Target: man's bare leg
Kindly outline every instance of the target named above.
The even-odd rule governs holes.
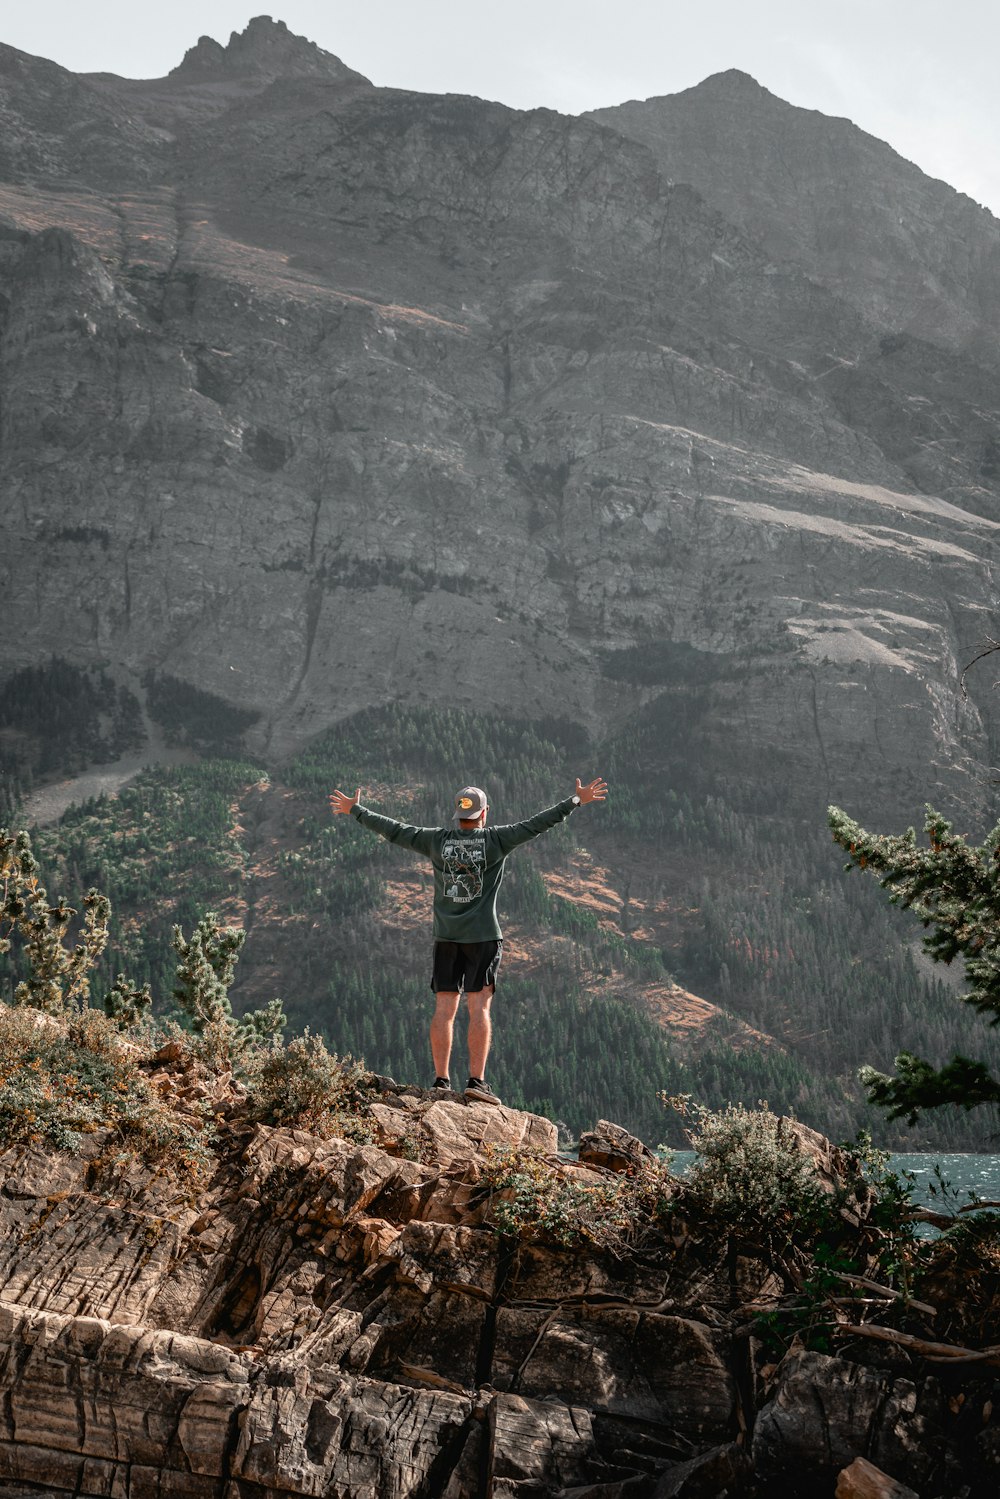
[[[492,1031],[490,1007],[494,991],[492,986],[466,995],[469,1007],[468,1047],[470,1076],[482,1080],[485,1075],[485,1068],[490,1048]]]
[[[430,1025],[430,1041],[433,1061],[437,1077],[448,1078],[453,1038],[454,1023],[459,1004],[460,996],[458,992],[437,992],[435,1012]]]

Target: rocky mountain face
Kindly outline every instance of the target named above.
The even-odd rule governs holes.
[[[559,1165],[549,1120],[381,1083],[372,1105],[372,1144],[247,1123],[233,1084],[161,1059],[150,1080],[195,1122],[214,1114],[220,1160],[196,1202],[177,1180],[114,1160],[114,1142],[99,1131],[74,1153],[21,1144],[3,1152],[0,1203],[0,1492],[12,1498],[29,1493],[264,1499],[284,1495],[448,1499],[670,1499],[826,1492],[847,1496],[993,1492],[998,1430],[981,1373],[937,1374],[899,1347],[872,1358],[856,1340],[841,1357],[795,1347],[778,1363],[751,1332],[750,1317],[795,1295],[804,1257],[788,1259],[677,1205],[638,1250],[608,1248],[587,1239],[561,1244],[551,1231],[500,1235],[490,1214],[515,1194],[497,1183],[497,1161],[516,1160],[561,1179],[570,1193],[613,1192],[626,1171],[662,1182],[645,1151],[614,1125],[601,1124],[584,1146],[585,1161]],[[844,1156],[798,1125],[799,1149],[841,1188]],[[843,1211],[857,1232],[866,1201],[855,1195]]]
[[[704,760],[734,798],[816,810],[826,798],[908,817],[927,795],[983,813],[997,712],[987,676],[961,697],[957,671],[993,626],[1000,489],[994,335],[1000,301],[996,221],[846,123],[792,109],[734,73],[682,95],[584,118],[380,89],[278,23],[260,17],[224,48],[204,38],[164,80],[81,77],[7,48],[0,53],[0,451],[4,537],[0,576],[16,630],[4,632],[8,668],[60,654],[112,665],[130,681],[159,668],[261,716],[250,747],[278,758],[351,711],[392,700],[486,705],[529,717],[558,715],[597,737],[696,677]]]
[[[995,367],[1000,326],[1000,225],[987,210],[923,172],[850,122],[788,105],[740,71],[730,70],[678,94],[595,111],[589,116],[648,146],[667,177],[690,183],[714,207],[753,236],[778,263],[790,262],[857,308],[876,329],[935,348],[969,353],[990,368]]]

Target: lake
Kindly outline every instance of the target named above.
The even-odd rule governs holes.
[[[969,1191],[988,1201],[1000,1201],[1000,1154],[946,1153],[891,1153],[890,1160],[892,1169],[901,1173],[905,1171],[912,1174],[914,1201],[920,1205],[926,1205],[945,1212],[952,1212],[969,1201]],[[682,1176],[694,1160],[694,1152],[677,1150],[672,1155],[672,1169]],[[938,1186],[934,1167],[939,1166],[943,1179],[957,1196],[950,1195],[944,1200],[930,1189]]]
[[[912,1173],[915,1201],[949,1212],[968,1202],[970,1191],[986,1201],[1000,1201],[1000,1155],[963,1153],[893,1153],[890,1160],[895,1171]],[[937,1165],[944,1180],[958,1196],[958,1200],[949,1195],[945,1201],[929,1189],[938,1185],[935,1175]]]

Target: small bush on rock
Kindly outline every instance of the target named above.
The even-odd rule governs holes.
[[[107,1129],[122,1153],[138,1155],[152,1165],[180,1174],[198,1176],[209,1158],[200,1135],[186,1126],[157,1098],[139,1069],[136,1049],[124,1042],[114,1022],[97,1010],[84,1010],[66,1025],[31,1008],[0,1007],[0,1147],[22,1144],[49,1144],[61,1149],[75,1149],[83,1135]]]
[[[270,1124],[297,1126],[322,1136],[339,1136],[362,1142],[372,1139],[372,1130],[364,1115],[367,1105],[366,1072],[363,1064],[348,1057],[341,1058],[327,1050],[322,1038],[306,1030],[303,1035],[267,1052],[250,1073],[249,1084],[251,1107],[258,1118]]]
[[[810,1224],[816,1224],[828,1215],[829,1201],[810,1158],[802,1152],[797,1138],[784,1121],[763,1105],[753,1110],[741,1104],[730,1104],[718,1112],[686,1099],[662,1098],[687,1119],[686,1132],[697,1158],[685,1180],[685,1196],[696,1205],[717,1215],[736,1227],[770,1230],[781,1226],[794,1227],[799,1233]]]
[[[586,1242],[620,1253],[639,1246],[649,1231],[667,1213],[670,1191],[666,1169],[616,1176],[600,1182],[573,1182],[537,1153],[489,1144],[485,1147],[486,1164],[480,1181],[491,1192],[491,1221],[501,1234],[521,1238],[550,1238],[566,1246]]]

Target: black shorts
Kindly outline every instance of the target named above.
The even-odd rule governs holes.
[[[502,957],[502,939],[488,941],[461,943],[437,940],[434,944],[433,967],[431,986],[435,993],[445,992],[456,993],[464,989],[467,994],[495,986],[497,973]]]

